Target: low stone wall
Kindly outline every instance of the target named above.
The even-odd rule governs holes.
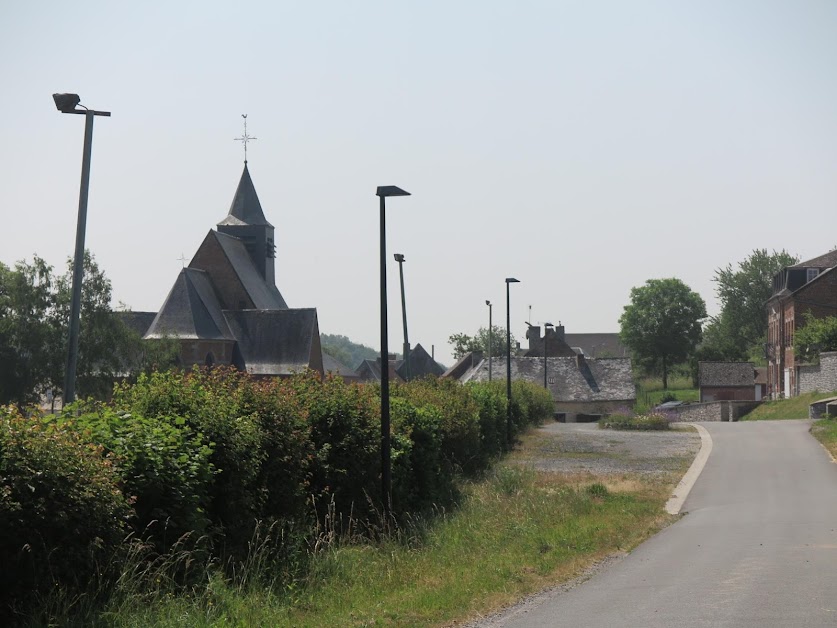
[[[831,397],[814,402],[809,405],[809,418],[814,419],[818,419],[827,416],[829,409],[833,409],[837,403],[837,397]]]
[[[752,401],[715,401],[717,402],[695,403],[686,404],[667,410],[674,415],[673,422],[706,422],[737,421],[742,416],[751,411],[762,402]]]
[[[837,390],[837,352],[822,352],[819,357],[819,364],[813,365],[802,365],[798,367],[798,375],[797,382],[799,394],[817,391],[826,392]]]

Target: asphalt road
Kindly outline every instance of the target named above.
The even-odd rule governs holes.
[[[818,628],[837,625],[837,466],[809,432],[810,421],[773,421],[733,423],[705,423],[713,441],[712,455],[682,509],[689,514],[636,549],[633,553],[574,589],[556,595],[536,606],[524,604],[505,617],[494,618],[489,625],[515,627],[632,628],[714,627],[745,628]]]

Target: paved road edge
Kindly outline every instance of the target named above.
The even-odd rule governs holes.
[[[707,430],[703,426],[692,423],[685,424],[697,429],[701,439],[701,448],[690,467],[686,473],[675,488],[665,507],[666,512],[673,515],[679,514],[682,507],[691,490],[701,473],[711,453],[713,445],[712,439]]]

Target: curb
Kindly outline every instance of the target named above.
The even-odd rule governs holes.
[[[712,439],[708,432],[703,426],[692,423],[685,423],[685,425],[689,425],[696,428],[701,438],[701,448],[689,469],[680,481],[665,506],[666,512],[672,515],[676,515],[680,513],[681,508],[702,471],[711,453],[713,445]]]

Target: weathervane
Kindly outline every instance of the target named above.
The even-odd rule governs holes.
[[[234,138],[234,141],[238,141],[242,142],[244,148],[244,152],[245,158],[244,163],[247,164],[247,143],[252,140],[256,140],[258,138],[251,136],[249,136],[247,132],[247,114],[242,114],[242,118],[244,119],[244,132],[242,136],[238,138]]]
[[[182,255],[178,258],[177,259],[182,262],[182,267],[185,268],[185,261],[187,261],[187,259],[183,253],[180,254]]]

